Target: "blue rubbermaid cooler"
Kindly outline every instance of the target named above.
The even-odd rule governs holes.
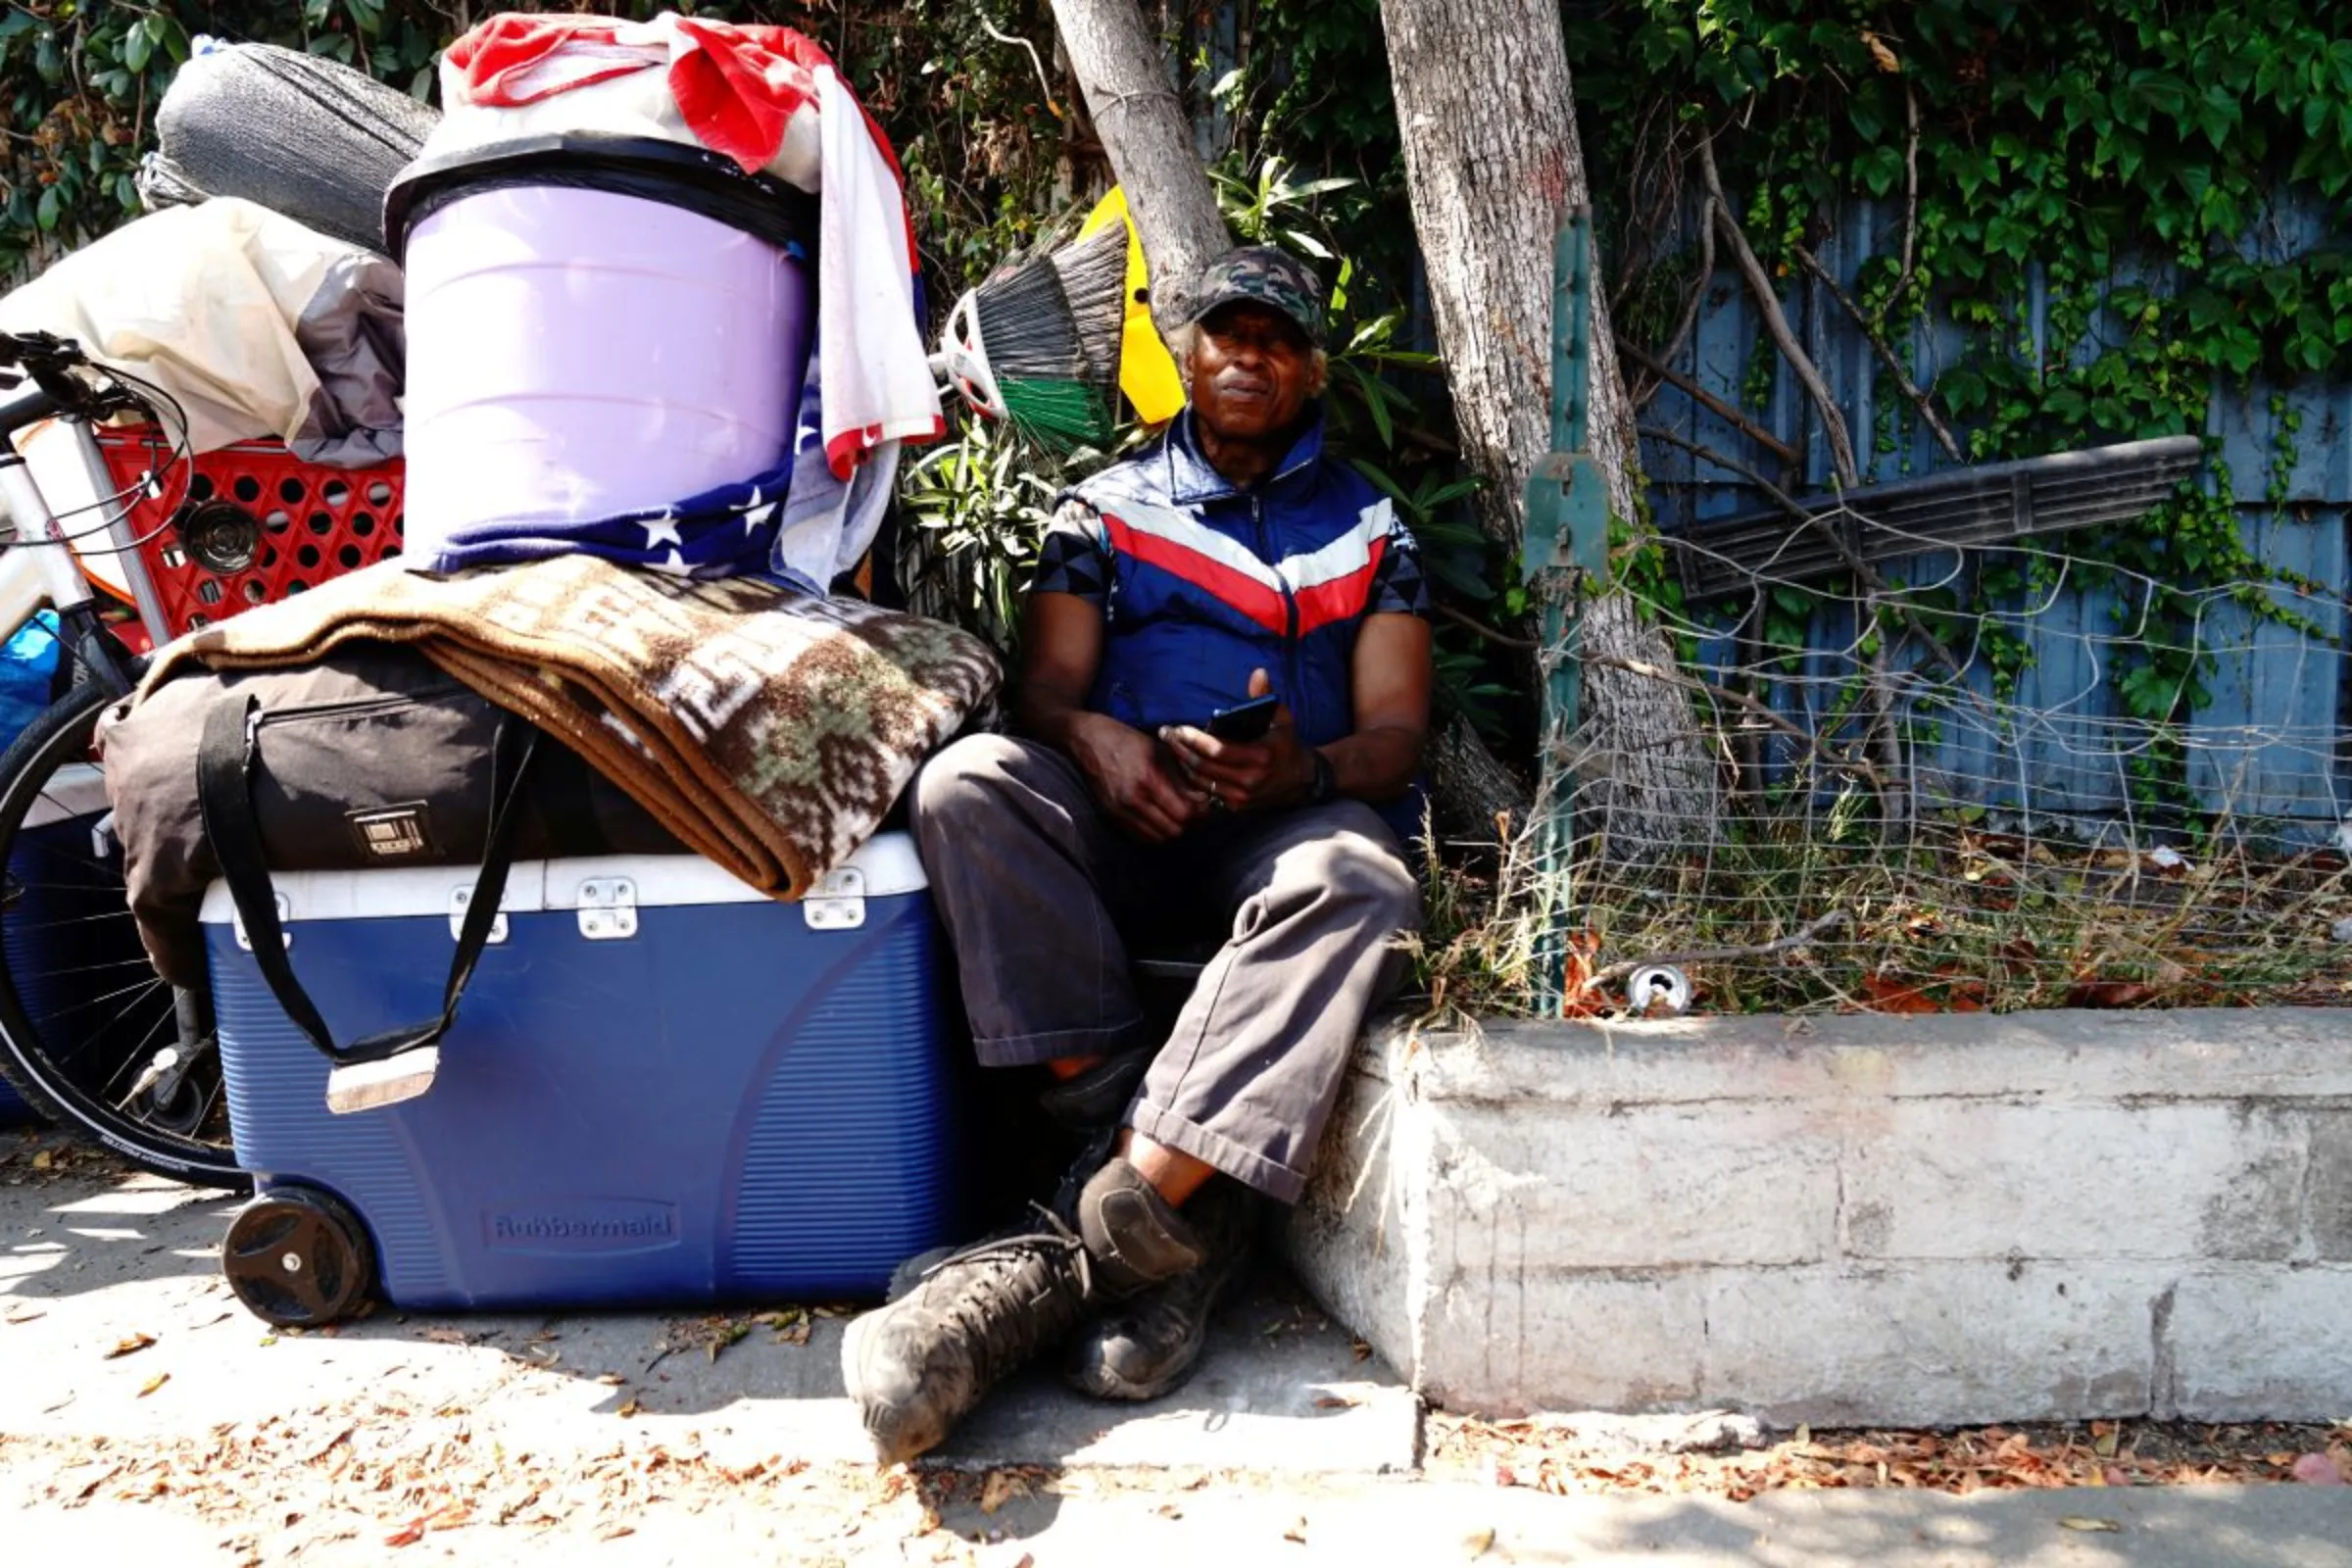
[[[910,838],[879,834],[801,903],[776,903],[691,855],[515,862],[495,930],[440,1051],[439,1076],[420,1099],[341,1116],[325,1109],[328,1063],[282,1014],[258,971],[224,885],[215,884],[203,906],[223,1076],[237,1160],[257,1178],[257,1199],[231,1227],[223,1266],[242,1299],[272,1322],[326,1322],[357,1305],[371,1280],[400,1308],[508,1308],[833,1298],[880,1294],[895,1264],[957,1232],[959,1120],[942,942]],[[338,1041],[436,1015],[472,866],[273,875],[294,968]]]
[[[123,897],[120,858],[104,825],[110,809],[101,769],[89,762],[63,764],[27,811],[10,851],[1,897],[9,901],[9,917],[0,924],[0,939],[21,1008],[43,1039],[62,1045],[71,1041],[111,1058],[133,1050],[170,1015],[170,998],[151,970]],[[34,1111],[0,1079],[0,1126],[34,1120]]]

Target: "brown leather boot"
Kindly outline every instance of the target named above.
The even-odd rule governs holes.
[[[905,1296],[854,1320],[844,1338],[844,1383],[884,1463],[910,1458],[937,1446],[997,1383],[1032,1357],[1066,1338],[1091,1308],[1195,1267],[1204,1254],[1187,1222],[1123,1159],[1112,1158],[1079,1189],[1076,1228],[1041,1209],[1037,1228],[991,1238],[935,1262]]]
[[[1181,1210],[1203,1249],[1200,1263],[1100,1311],[1070,1344],[1064,1378],[1076,1390],[1099,1398],[1127,1401],[1150,1400],[1171,1392],[1189,1378],[1200,1360],[1210,1314],[1248,1269],[1255,1237],[1256,1196],[1238,1182],[1219,1175],[1202,1188]]]

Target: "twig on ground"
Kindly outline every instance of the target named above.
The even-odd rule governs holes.
[[[1835,907],[1798,930],[1767,943],[1735,947],[1691,950],[1647,956],[1599,967],[1581,984],[1580,995],[1632,975],[1637,970],[1652,964],[1689,964],[1731,961],[1764,956],[1804,946],[1846,923],[1849,913],[1842,907]]]

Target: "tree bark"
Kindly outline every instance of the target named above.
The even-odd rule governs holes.
[[[1169,82],[1165,51],[1135,0],[1053,0],[1057,30],[1115,176],[1125,191],[1152,280],[1154,313],[1165,328],[1185,281],[1232,243],[1177,96]],[[1484,837],[1498,816],[1522,823],[1528,814],[1528,787],[1495,760],[1472,727],[1457,717],[1432,742],[1432,787],[1445,828]]]
[[[1232,244],[1196,147],[1191,127],[1169,78],[1165,50],[1147,25],[1137,0],[1052,0],[1062,45],[1139,233],[1152,282],[1154,315],[1165,332],[1170,324],[1168,308],[1180,302],[1183,288],[1202,267]]]
[[[1590,201],[1556,0],[1381,0],[1413,214],[1466,459],[1483,480],[1479,514],[1489,533],[1515,550],[1523,539],[1525,482],[1550,446],[1553,240],[1564,213]],[[1566,787],[1559,772],[1574,758],[1579,806],[1596,808],[1604,853],[1619,858],[1712,839],[1720,788],[1685,691],[1626,666],[1674,667],[1672,649],[1622,592],[1606,591],[1585,604],[1577,644],[1585,660],[1580,733],[1546,738],[1543,765],[1549,785]],[[1632,410],[1619,369],[1602,289],[1592,298],[1589,446],[1606,476],[1611,514],[1635,517],[1639,455]]]

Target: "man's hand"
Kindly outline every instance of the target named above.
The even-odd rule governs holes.
[[[1292,714],[1286,706],[1278,706],[1265,737],[1255,742],[1222,741],[1194,726],[1172,726],[1162,733],[1195,786],[1214,805],[1235,811],[1272,808],[1296,804],[1311,793],[1316,775],[1311,752],[1299,743]],[[1272,693],[1269,673],[1261,667],[1251,673],[1247,695],[1254,699]]]
[[[1175,838],[1211,808],[1207,794],[1188,782],[1170,751],[1150,736],[1106,715],[1087,714],[1066,728],[1069,750],[1104,808],[1123,829],[1150,843],[1163,843]]]

